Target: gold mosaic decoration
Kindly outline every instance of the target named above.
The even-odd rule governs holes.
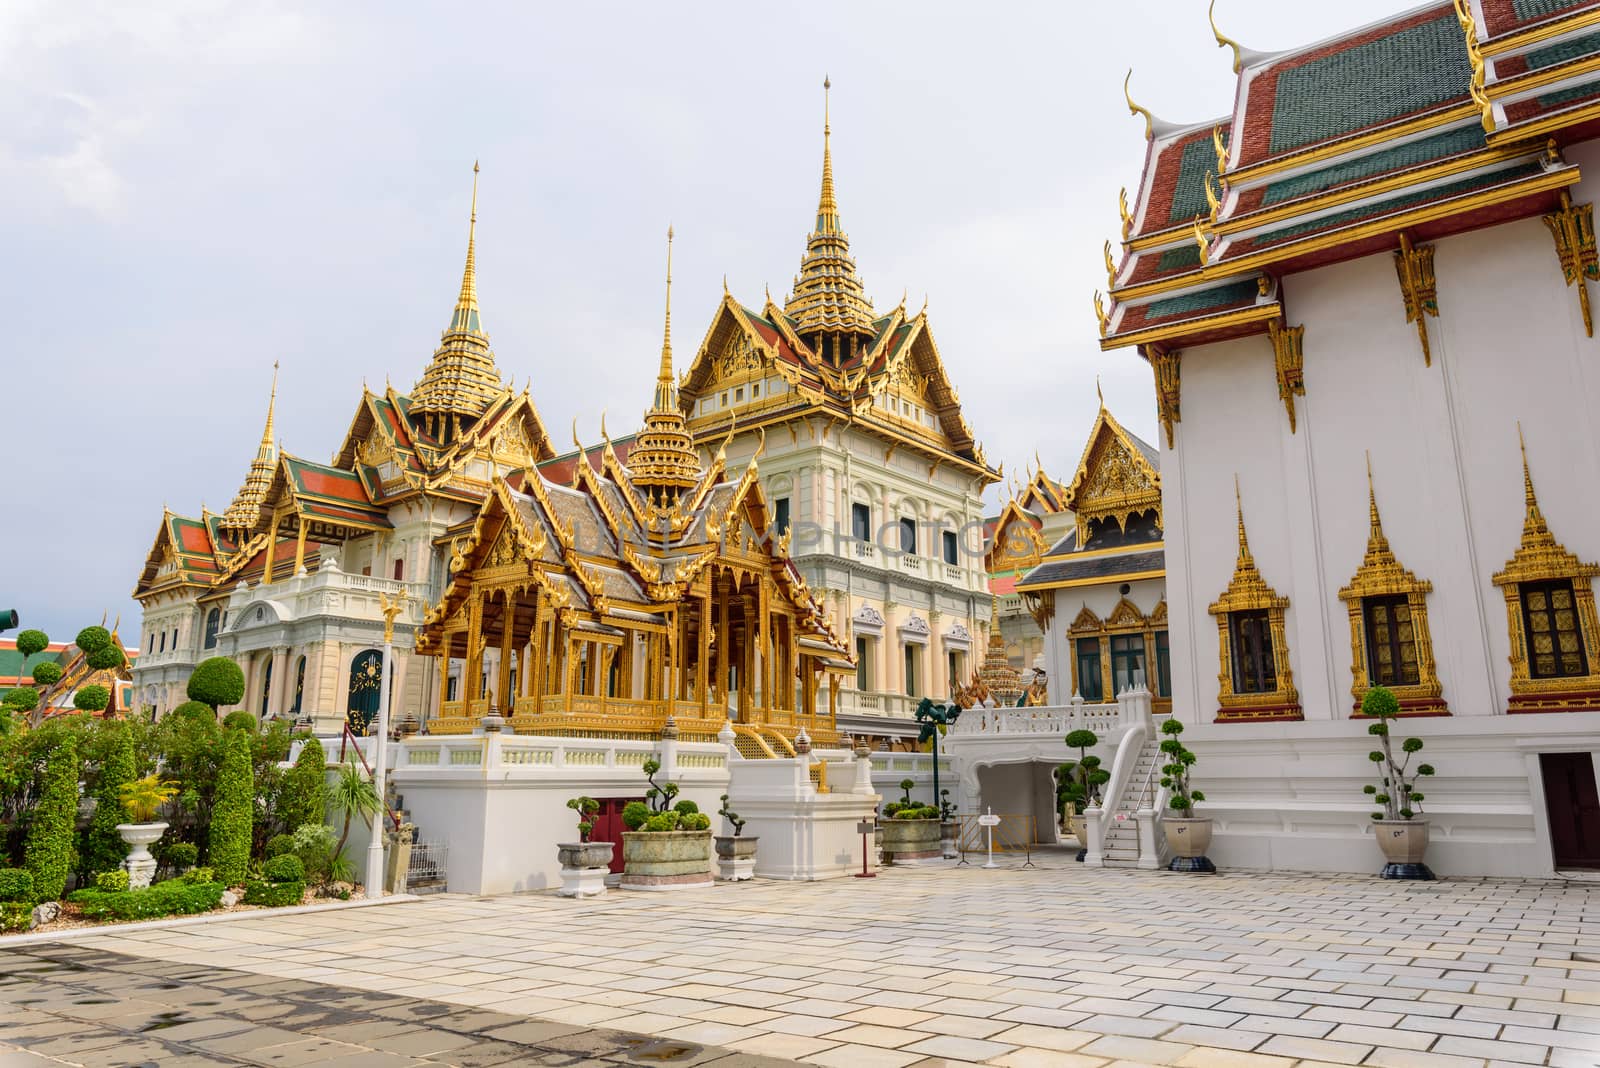
[[[1208,613],[1216,617],[1219,630],[1219,710],[1216,722],[1304,719],[1294,686],[1286,636],[1285,615],[1289,602],[1266,583],[1255,563],[1249,547],[1238,487],[1236,483],[1238,553],[1233,577],[1219,599],[1208,607]],[[1229,630],[1231,613],[1263,610],[1267,614],[1273,654],[1276,689],[1268,693],[1238,693],[1234,690],[1232,652]]]

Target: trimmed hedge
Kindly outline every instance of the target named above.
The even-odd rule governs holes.
[[[254,792],[250,736],[244,731],[234,728],[223,731],[221,745],[222,751],[209,835],[208,861],[219,879],[229,886],[244,882],[250,857],[254,800]]]
[[[78,798],[79,763],[75,739],[69,734],[61,737],[47,755],[40,798],[35,808],[25,847],[25,865],[32,874],[35,892],[39,900],[51,901],[59,898],[64,890],[72,861]]]
[[[168,880],[144,889],[124,891],[106,891],[95,889],[76,890],[66,900],[77,906],[82,916],[88,919],[142,920],[166,916],[201,913],[218,907],[225,887],[222,883],[191,883],[180,880]]]
[[[107,750],[101,770],[95,810],[80,847],[79,872],[105,872],[118,868],[125,859],[128,849],[116,828],[118,824],[129,822],[120,797],[120,788],[135,779],[135,749],[132,733],[126,724],[107,724],[105,728],[117,731],[114,740]]]
[[[271,858],[263,865],[262,873],[265,880],[272,883],[304,883],[306,876],[305,867],[300,858],[291,854],[285,854]]]
[[[127,660],[124,652],[113,643],[96,650],[87,654],[86,659],[89,667],[98,671],[114,670],[123,666]]]
[[[211,657],[198,664],[188,682],[186,691],[189,698],[209,706],[214,710],[221,706],[239,703],[244,693],[244,677],[242,671],[234,661],[225,657]]]
[[[49,686],[60,680],[63,674],[63,669],[57,662],[45,660],[35,665],[32,672],[32,678],[35,684],[42,686]]]
[[[26,903],[30,905],[35,900],[33,876],[27,869],[17,868],[0,868],[0,902],[11,903]]]
[[[19,632],[16,638],[15,647],[25,657],[31,656],[43,651],[48,647],[49,641],[47,634],[41,630],[35,629],[26,629]]]
[[[295,850],[295,842],[292,834],[277,834],[268,839],[264,848],[264,855],[268,860],[286,854],[293,854]]]
[[[225,729],[231,728],[244,730],[248,733],[254,733],[257,728],[257,722],[255,718],[250,712],[240,709],[229,713],[223,717],[222,724]]]
[[[29,903],[0,903],[0,932],[25,931],[31,928],[32,907]]]
[[[74,693],[74,708],[79,711],[90,712],[102,712],[108,707],[110,700],[110,691],[107,687],[96,684],[92,684],[81,687]]]
[[[126,891],[130,889],[130,877],[128,871],[119,869],[114,871],[103,871],[96,874],[95,881],[95,889],[102,891],[113,892]]]
[[[246,904],[279,907],[284,906],[299,905],[303,899],[306,887],[304,882],[267,882],[252,880],[247,883],[242,902]]]
[[[79,650],[88,655],[112,645],[112,638],[110,633],[106,628],[97,625],[84,628],[77,633],[75,643]]]
[[[199,854],[198,847],[192,843],[184,842],[174,842],[165,849],[165,861],[170,867],[180,870],[186,870],[192,868],[197,864]]]
[[[277,822],[289,835],[306,823],[321,823],[326,819],[327,797],[326,759],[323,747],[317,739],[311,738],[305,742],[292,767],[283,776],[276,802],[274,815]],[[269,839],[268,855],[274,855]]]

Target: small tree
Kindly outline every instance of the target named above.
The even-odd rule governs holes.
[[[94,873],[114,870],[120,866],[126,854],[126,847],[115,827],[123,821],[121,789],[135,779],[136,763],[134,743],[131,731],[124,725],[113,721],[105,724],[105,728],[114,732],[104,754],[100,769],[95,811],[80,848],[79,871],[85,873]]]
[[[673,800],[680,791],[679,785],[671,782],[657,784],[653,776],[661,770],[660,762],[653,757],[644,761],[642,768],[650,787],[646,790],[646,797],[655,813],[663,813],[671,810]]]
[[[231,659],[224,657],[211,657],[197,665],[187,684],[187,695],[190,699],[207,705],[214,711],[222,706],[236,704],[243,699],[245,686],[243,672]]]
[[[42,652],[48,647],[49,641],[47,634],[39,629],[26,629],[18,633],[16,640],[16,649],[22,655],[24,667],[27,658]]]
[[[1110,774],[1101,767],[1102,761],[1099,756],[1088,754],[1087,750],[1098,744],[1098,736],[1088,729],[1077,729],[1068,733],[1065,739],[1065,745],[1079,750],[1080,759],[1063,765],[1067,778],[1066,786],[1058,791],[1058,798],[1063,801],[1072,801],[1080,812],[1099,800],[1101,786],[1110,780]]]
[[[78,799],[79,762],[75,738],[69,733],[63,733],[55,741],[46,758],[42,784],[25,845],[25,866],[32,874],[36,893],[41,901],[57,900],[63,893],[71,866]]]
[[[581,796],[567,800],[567,807],[575,811],[579,818],[578,829],[580,842],[585,843],[590,841],[589,837],[593,829],[592,816],[599,811],[600,806],[598,801],[587,796]]]
[[[245,732],[231,729],[223,732],[215,798],[209,830],[208,864],[212,867],[219,882],[232,886],[244,881],[247,872],[252,836],[252,815],[254,803],[254,790],[249,737]]]
[[[63,674],[63,670],[59,663],[49,660],[44,660],[35,665],[32,674],[33,681],[37,686],[48,687],[59,681]]]
[[[1384,809],[1371,815],[1374,820],[1411,820],[1420,814],[1424,795],[1415,789],[1417,777],[1434,775],[1434,768],[1428,763],[1419,764],[1414,775],[1408,777],[1408,768],[1413,755],[1422,750],[1423,742],[1417,738],[1406,738],[1401,745],[1405,760],[1397,762],[1393,755],[1388,721],[1399,716],[1400,704],[1391,690],[1381,686],[1373,686],[1363,697],[1362,714],[1376,720],[1368,725],[1368,733],[1380,738],[1382,750],[1369,752],[1369,759],[1380,766],[1381,787],[1371,784],[1365,786],[1363,791]]]
[[[114,645],[110,632],[102,626],[90,626],[79,631],[74,643],[77,647],[86,657],[95,652]]]
[[[76,710],[91,713],[103,712],[109,705],[110,699],[110,692],[107,687],[96,684],[80,687],[74,694],[74,706]]]
[[[1174,718],[1169,718],[1161,725],[1161,732],[1169,736],[1160,743],[1159,750],[1168,756],[1169,762],[1162,767],[1161,785],[1170,791],[1168,806],[1182,816],[1193,817],[1194,802],[1205,801],[1204,793],[1190,787],[1190,769],[1196,761],[1195,755],[1184,746],[1179,738],[1184,729],[1183,724]]]
[[[725,794],[720,796],[721,806],[717,812],[734,828],[734,837],[739,837],[747,821],[734,812],[729,805],[729,795]]]
[[[374,785],[354,758],[350,756],[340,767],[329,797],[329,806],[334,812],[343,812],[343,827],[333,855],[336,860],[341,857],[349,834],[352,818],[359,817],[365,821],[381,810],[384,805]]]
[[[313,737],[306,740],[292,767],[285,775],[280,788],[276,808],[276,820],[286,834],[291,834],[304,824],[324,822],[326,818],[327,800],[326,765],[325,755],[321,743]]]
[[[126,663],[126,657],[123,651],[113,642],[86,654],[86,661],[89,667],[98,671],[119,669]]]

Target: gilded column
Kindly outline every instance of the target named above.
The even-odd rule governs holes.
[[[509,589],[501,594],[503,615],[501,628],[497,696],[498,703],[502,715],[510,715],[514,705],[514,697],[510,688],[511,669],[514,657],[515,594]]]
[[[484,593],[475,591],[469,599],[467,630],[467,655],[462,677],[460,692],[463,703],[463,715],[474,716],[473,704],[479,697],[479,681],[482,674],[482,655],[485,643],[482,627]]]

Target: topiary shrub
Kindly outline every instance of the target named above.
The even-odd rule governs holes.
[[[265,857],[269,860],[276,857],[288,854],[293,854],[295,849],[295,841],[293,835],[287,834],[278,834],[269,838],[265,845],[264,852]]]
[[[21,714],[31,713],[38,707],[40,700],[39,692],[31,686],[17,686],[7,691],[3,700],[3,705],[15,712]]]
[[[219,879],[230,886],[244,881],[250,856],[254,794],[250,740],[248,733],[235,729],[223,731],[221,759],[209,833],[208,861]]]
[[[112,637],[109,631],[102,626],[89,626],[79,631],[74,641],[78,649],[87,655],[112,645]]]
[[[74,706],[77,710],[91,713],[104,711],[110,703],[110,692],[107,687],[96,684],[91,684],[79,688],[74,695]]]
[[[200,701],[192,700],[178,704],[169,714],[168,718],[176,717],[206,720],[215,726],[218,722],[216,710],[210,706]]]
[[[110,891],[91,889],[76,891],[66,899],[77,906],[81,915],[88,919],[142,920],[171,915],[193,914],[212,910],[218,906],[225,887],[220,883],[189,882],[182,879],[166,880],[140,890]]]
[[[16,903],[0,902],[0,932],[28,931],[31,927],[32,913],[32,905],[27,903]]]
[[[75,738],[70,734],[62,734],[46,756],[39,799],[35,807],[25,846],[25,866],[32,873],[35,891],[40,900],[52,901],[61,897],[71,868],[78,798],[79,763]]]
[[[710,829],[711,821],[710,814],[695,812],[680,815],[679,828],[686,831],[705,831]]]
[[[126,661],[125,653],[113,643],[86,654],[86,660],[89,667],[98,671],[114,670],[122,667]]]
[[[170,881],[186,884],[210,884],[216,882],[215,872],[209,867],[195,867]]]
[[[99,871],[95,876],[95,888],[102,891],[128,891],[130,883],[130,876],[126,870]]]
[[[243,730],[249,733],[254,733],[257,728],[257,721],[251,713],[243,710],[236,710],[224,715],[221,725],[226,729],[230,728]]]
[[[1383,806],[1382,811],[1372,813],[1372,820],[1409,821],[1422,814],[1421,805],[1425,795],[1416,790],[1418,778],[1435,774],[1431,764],[1420,763],[1413,774],[1408,771],[1412,756],[1423,749],[1423,741],[1417,738],[1407,738],[1401,744],[1404,760],[1396,761],[1392,747],[1388,722],[1400,714],[1400,703],[1391,690],[1382,686],[1373,686],[1367,691],[1362,700],[1362,715],[1376,720],[1368,725],[1368,733],[1379,738],[1382,750],[1369,752],[1369,759],[1379,766],[1381,787],[1368,783],[1362,790],[1377,804]]]
[[[676,811],[667,811],[653,814],[648,818],[640,829],[646,832],[667,832],[677,830],[681,816]]]
[[[306,876],[305,864],[294,854],[283,854],[268,860],[262,867],[263,879],[272,883],[305,882]]]
[[[48,687],[59,681],[63,674],[63,668],[55,661],[46,660],[36,664],[32,672],[32,679],[37,685]]]
[[[16,649],[25,658],[44,651],[49,646],[49,640],[46,633],[37,629],[26,629],[19,632],[16,639]]]
[[[165,853],[166,863],[173,869],[180,872],[185,872],[191,869],[197,864],[199,854],[198,847],[192,843],[184,842],[176,842],[166,848]]]
[[[214,711],[221,706],[239,703],[243,699],[245,685],[243,672],[235,662],[225,657],[211,657],[197,665],[188,682],[186,691],[191,700],[207,705]]]
[[[633,801],[625,805],[621,817],[625,827],[631,831],[640,830],[652,815],[652,811],[647,803],[637,801]]]
[[[1170,790],[1168,806],[1176,812],[1179,818],[1194,818],[1194,803],[1206,800],[1203,792],[1190,788],[1190,769],[1196,761],[1195,755],[1182,744],[1179,738],[1184,729],[1183,724],[1175,718],[1169,718],[1161,725],[1161,733],[1168,736],[1159,745],[1160,751],[1168,756],[1169,762],[1160,769],[1163,776],[1159,783]]]
[[[276,907],[299,905],[304,897],[306,887],[304,882],[297,881],[281,882],[267,882],[252,880],[246,884],[243,903],[253,905]]]
[[[0,902],[19,902],[31,905],[35,900],[33,875],[29,870],[21,868],[0,868]]]
[[[585,843],[589,842],[589,836],[593,830],[593,824],[592,817],[599,811],[600,803],[591,797],[584,795],[567,800],[567,807],[577,813],[579,818],[578,827],[579,841]]]
[[[686,815],[695,814],[699,812],[697,803],[688,799],[684,799],[676,802],[672,809],[682,815]]]
[[[323,747],[316,738],[306,740],[295,761],[293,767],[286,772],[280,787],[275,808],[275,817],[279,826],[291,834],[303,824],[320,823],[326,819],[327,799],[326,763]]]
[[[126,820],[120,792],[125,785],[135,780],[135,749],[132,733],[124,724],[106,723],[104,729],[114,732],[105,753],[100,770],[95,810],[79,848],[80,872],[105,872],[121,866],[126,856],[127,847],[115,827]]]

